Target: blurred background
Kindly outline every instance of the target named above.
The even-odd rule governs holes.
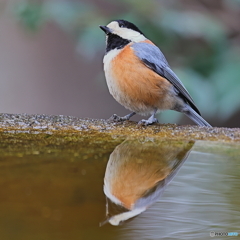
[[[108,92],[104,76],[102,60],[105,50],[105,35],[97,26],[106,24],[115,19],[125,19],[133,22],[157,45],[161,48],[171,66],[180,78],[194,99],[204,118],[214,126],[233,127],[240,127],[240,30],[240,0],[161,0],[157,1],[131,0],[48,0],[44,1],[8,0],[0,0],[0,112],[9,113],[59,114],[95,118],[108,118],[114,113],[123,116],[130,112],[117,103]],[[159,116],[161,122],[187,124],[193,123],[181,114],[170,111],[166,111]],[[142,117],[136,116],[132,120],[138,120]]]

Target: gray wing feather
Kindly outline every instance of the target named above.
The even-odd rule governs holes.
[[[193,103],[194,103],[193,99],[192,98],[186,89],[183,84],[177,76],[171,69],[170,67],[167,67],[163,69],[164,73],[164,75],[178,90]]]
[[[161,51],[157,46],[148,43],[142,42],[138,43],[134,43],[132,46],[137,56],[142,60],[145,65],[154,71],[161,76],[166,78],[170,83],[172,83],[175,88],[179,93],[189,104],[200,116],[200,113],[195,104],[192,98],[186,89],[181,81],[177,76],[171,69],[165,57]]]

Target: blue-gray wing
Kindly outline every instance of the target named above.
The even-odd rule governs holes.
[[[135,53],[142,61],[146,66],[161,76],[165,78],[174,86],[178,93],[200,116],[200,113],[195,104],[192,98],[186,89],[183,84],[177,76],[171,69],[165,57],[161,51],[157,46],[145,42],[142,42],[138,43],[134,43],[131,47],[134,49]]]

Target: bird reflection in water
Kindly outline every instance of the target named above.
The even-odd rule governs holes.
[[[126,140],[116,147],[111,154],[106,168],[104,180],[104,192],[106,196],[106,220],[100,223],[101,226],[108,222],[113,225],[118,225],[129,219],[133,218],[146,210],[151,205],[157,201],[167,186],[177,173],[180,168],[187,158],[191,149],[194,145],[194,141],[171,141],[167,140],[163,141],[144,138],[140,140]]]

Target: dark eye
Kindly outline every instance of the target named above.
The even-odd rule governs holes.
[[[122,28],[125,26],[121,23],[119,23],[119,27]]]

